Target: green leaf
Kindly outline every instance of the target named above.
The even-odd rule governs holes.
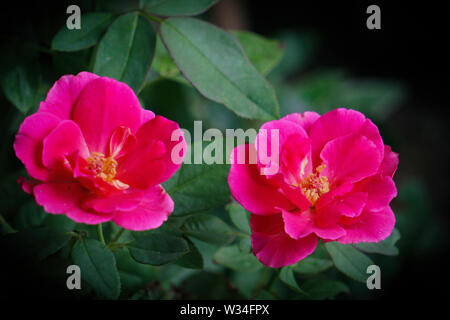
[[[240,204],[236,202],[232,202],[226,206],[226,208],[229,213],[230,218],[234,225],[240,230],[250,235],[251,231],[250,225],[249,222],[250,217],[250,213],[245,210]]]
[[[160,32],[163,41],[175,62],[184,75],[202,95],[214,101],[223,104],[240,116],[252,119],[271,120],[279,117],[278,104],[274,90],[271,86],[249,61],[236,39],[228,33],[206,22],[191,18],[170,18],[161,23]]]
[[[131,234],[134,240],[145,236],[159,234],[165,235],[165,234],[177,237],[182,237],[183,235],[182,231],[178,229],[181,227],[182,222],[179,222],[172,218],[174,217],[169,217],[171,218],[162,225],[156,229],[154,229],[143,231],[137,231],[131,232]]]
[[[356,249],[351,245],[347,245],[341,244],[337,242],[329,242],[324,245],[330,255],[337,269],[351,278],[358,281],[365,283],[367,279],[368,275],[366,272],[368,266],[373,264],[372,260],[364,254]]]
[[[18,232],[6,234],[2,239],[2,244],[7,248],[14,248],[15,252],[18,256],[19,259],[31,262],[37,262],[42,260],[55,253],[63,247],[69,240],[72,236],[67,232],[62,230],[58,230],[46,227],[41,228],[31,229],[24,229]]]
[[[322,272],[328,269],[333,266],[333,264],[331,260],[327,259],[323,259],[311,257],[307,257],[299,262],[292,266],[293,270],[294,271],[301,274],[314,274]]]
[[[183,255],[189,252],[188,244],[184,238],[177,236],[157,232],[144,235],[139,237],[134,241],[126,245],[128,246],[131,255],[137,262],[145,264],[156,265],[156,266],[166,264],[179,258]]]
[[[238,245],[240,250],[245,253],[250,253],[252,250],[251,243],[251,239],[250,237],[246,237],[239,240],[239,244]]]
[[[203,269],[204,264],[203,257],[199,250],[198,249],[192,241],[188,240],[189,250],[189,252],[174,262],[176,264],[183,267],[193,269]]]
[[[265,290],[262,290],[255,299],[258,300],[276,300],[276,297],[271,293]]]
[[[229,169],[229,165],[225,164],[188,164],[184,163],[178,171],[167,181],[163,185],[164,189],[168,192],[171,197],[176,204],[173,214],[176,216],[187,215],[204,212],[217,208],[229,202],[230,193],[227,181]],[[189,148],[197,153],[194,146]]]
[[[181,215],[187,215],[207,211],[221,206],[229,201],[229,188],[226,181],[228,173],[229,165],[214,164],[210,165],[204,164],[197,165],[191,164],[183,164],[181,168],[174,174],[170,180],[163,185],[176,204],[173,214],[178,216]]]
[[[41,80],[40,73],[36,70],[32,70],[21,65],[18,65],[8,72],[2,79],[2,87],[6,97],[18,110],[25,114],[33,107],[37,105],[40,97],[39,92],[39,88]]]
[[[41,226],[43,222],[47,215],[42,207],[38,206],[34,201],[28,201],[27,203],[23,204],[20,208],[18,213],[15,218],[15,226],[19,229],[29,228]]]
[[[349,293],[350,291],[347,285],[339,281],[332,280],[326,279],[310,279],[305,281],[302,286],[303,290],[307,293],[306,298],[312,300],[321,300],[329,298],[332,298],[341,293]]]
[[[294,272],[292,267],[288,266],[289,267],[283,267],[280,272],[279,275],[279,279],[293,290],[299,293],[304,293],[304,291],[299,287],[297,282],[295,278]]]
[[[246,31],[232,31],[242,46],[248,58],[258,71],[265,75],[269,73],[282,59],[284,52],[279,41],[267,39],[259,35]]]
[[[261,268],[260,270],[253,272],[229,272],[229,276],[227,275],[232,286],[236,288],[241,295],[247,299],[255,298],[258,292],[262,290],[262,286],[266,283],[262,283],[262,280],[267,280],[267,275],[270,270],[266,268]],[[214,264],[216,265],[223,269],[220,265]],[[217,270],[223,273],[223,270]]]
[[[119,272],[121,283],[121,297],[130,295],[134,293],[141,288],[155,279],[157,270],[152,266],[144,264],[140,264],[133,259],[130,254],[128,248],[122,246],[113,252],[116,260],[117,268]]]
[[[254,272],[260,270],[262,266],[254,255],[250,253],[245,253],[240,250],[236,245],[232,245],[234,246],[223,247],[218,250],[214,255],[214,259],[217,263],[227,267],[234,270],[241,272]]]
[[[150,22],[135,12],[132,12],[121,16],[113,22],[98,46],[93,71],[97,74],[103,76],[111,77],[126,83],[137,93],[141,90],[151,66],[156,44],[156,35]]]
[[[46,216],[43,222],[43,225],[56,229],[71,231],[75,228],[76,224],[75,221],[72,220],[65,215],[60,215],[46,214]]]
[[[94,13],[86,13],[81,16],[81,29],[68,29],[65,24],[53,38],[51,46],[53,50],[62,51],[76,51],[88,48],[96,44],[114,17],[111,13],[93,12]]]
[[[86,281],[98,295],[110,299],[116,299],[120,293],[120,279],[116,264],[115,258],[112,252],[107,247],[97,240],[82,238],[76,242],[72,250],[72,258],[74,263],[80,267],[82,280]]]
[[[152,69],[158,73],[163,77],[172,78],[177,76],[180,72],[176,65],[173,61],[164,45],[158,35],[157,40],[155,55],[154,60],[152,65]]]
[[[217,0],[141,0],[141,8],[150,13],[156,14],[164,16],[178,16],[197,15],[209,9],[213,5],[219,1]]]
[[[190,241],[192,241],[195,245],[201,254],[203,258],[203,262],[204,264],[203,269],[206,271],[213,271],[213,272],[217,271],[221,269],[221,267],[213,262],[213,257],[218,248],[215,244],[208,243],[201,240],[199,240],[193,237],[188,237]]]
[[[217,217],[210,214],[198,214],[187,218],[182,228],[186,235],[193,237],[206,242],[218,245],[224,245],[231,242],[234,238],[234,231],[225,223]]]
[[[370,253],[376,253],[380,254],[393,256],[398,255],[399,252],[397,247],[395,246],[396,242],[400,239],[400,232],[396,229],[394,229],[391,235],[386,239],[377,243],[373,243],[363,242],[352,245],[362,251]]]

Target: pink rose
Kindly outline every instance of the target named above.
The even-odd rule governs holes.
[[[271,145],[270,134],[263,135],[259,133],[254,145],[239,145],[232,153],[233,163],[228,178],[232,195],[246,209],[251,212],[252,244],[253,252],[263,264],[276,268],[295,263],[312,253],[315,249],[319,237],[325,241],[337,241],[341,243],[378,242],[388,237],[392,232],[395,222],[395,217],[389,205],[398,192],[392,178],[398,166],[398,154],[392,152],[390,147],[384,144],[377,127],[360,112],[344,109],[336,109],[321,116],[313,111],[302,114],[291,114],[281,119],[265,123],[261,129],[266,129],[268,133],[273,129],[279,129],[279,155],[277,172],[269,175],[262,175],[261,171],[271,163],[265,165],[257,149],[265,136],[269,137],[266,143],[269,151]],[[237,163],[238,153],[246,152],[247,161],[253,156],[259,160],[255,163]]]
[[[173,211],[174,204],[171,198],[163,189],[160,184],[169,178],[180,167],[171,160],[171,149],[178,143],[185,143],[182,136],[179,141],[171,141],[172,132],[179,128],[178,124],[142,108],[134,92],[125,84],[112,79],[81,71],[77,76],[67,75],[59,79],[50,90],[45,101],[41,103],[38,111],[24,120],[15,139],[14,148],[17,156],[24,164],[32,180],[28,182],[21,178],[19,182],[25,191],[33,195],[37,203],[49,213],[66,215],[73,220],[80,223],[95,224],[112,221],[124,228],[132,230],[145,230],[159,227]]]

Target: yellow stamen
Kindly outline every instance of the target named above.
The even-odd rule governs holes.
[[[310,201],[312,206],[314,206],[322,195],[329,192],[329,183],[327,177],[319,175],[325,169],[326,165],[321,165],[316,168],[315,173],[311,173],[305,178],[301,181],[300,185],[302,192],[305,196]]]
[[[87,169],[95,173],[95,176],[100,178],[116,187],[116,188],[121,190],[126,189],[130,186],[114,178],[117,173],[116,169],[118,162],[112,157],[107,157],[103,154],[98,152],[92,152],[90,156],[87,160],[88,164]]]

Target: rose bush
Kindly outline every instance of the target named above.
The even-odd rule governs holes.
[[[16,136],[14,147],[17,156],[23,163],[32,179],[28,180],[21,178],[19,182],[27,193],[32,194],[39,205],[43,206],[46,212],[54,214],[64,214],[76,222],[95,224],[112,221],[124,228],[132,230],[143,230],[157,228],[165,221],[174,209],[173,201],[160,184],[169,178],[182,165],[173,162],[171,158],[172,148],[179,143],[185,143],[183,136],[177,141],[171,141],[171,133],[179,128],[178,124],[141,107],[138,99],[128,85],[110,78],[98,76],[88,72],[82,72],[75,76],[69,75],[61,77],[53,86],[37,111],[24,120]]]
[[[395,217],[389,205],[391,200],[396,196],[397,190],[392,178],[398,166],[398,154],[392,152],[390,147],[384,144],[376,125],[359,112],[340,108],[329,112],[321,116],[313,111],[302,114],[291,114],[281,119],[267,122],[260,128],[268,131],[278,130],[280,141],[271,141],[270,134],[259,133],[254,143],[237,146],[232,153],[232,164],[228,178],[230,189],[233,196],[243,207],[252,213],[250,220],[252,232],[251,240],[254,253],[263,264],[275,268],[293,264],[311,254],[315,249],[319,238],[325,241],[337,241],[344,244],[363,242],[378,242],[388,237],[394,228]],[[267,139],[267,149],[271,150],[271,143],[278,143],[278,169],[276,173],[262,174],[267,167],[274,164],[261,161],[261,153],[262,139]],[[238,163],[239,154],[245,154],[246,159],[245,163]],[[255,156],[258,161],[253,164],[248,160]]]

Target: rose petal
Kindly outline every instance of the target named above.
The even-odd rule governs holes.
[[[385,144],[384,157],[382,163],[381,162],[379,173],[386,176],[393,177],[397,169],[399,161],[399,157],[398,153],[392,152],[391,147],[386,145]]]
[[[320,116],[318,113],[314,112],[307,111],[302,114],[303,113],[292,113],[280,119],[282,120],[286,120],[291,121],[300,125],[304,128],[307,133],[310,129],[313,124]]]
[[[164,222],[173,211],[174,207],[173,201],[160,185],[152,187],[145,191],[141,202],[135,209],[125,212],[119,211],[112,220],[117,224],[126,229],[137,231],[139,231],[157,228]]]
[[[142,189],[145,189],[153,185],[159,184],[165,181],[172,176],[175,171],[181,166],[181,163],[175,163],[172,159],[172,151],[174,147],[181,143],[184,149],[186,148],[186,142],[182,136],[177,140],[173,142],[171,138],[174,131],[180,130],[177,123],[157,115],[154,119],[147,122],[140,128],[136,134],[137,142],[135,148],[122,157],[119,162],[117,170],[118,172],[117,178],[126,183]]]
[[[57,81],[55,83],[48,93],[45,101],[41,102],[38,112],[46,112],[51,113],[61,119],[71,119],[72,111],[75,103],[84,87],[93,80],[94,80],[100,77],[95,74],[87,72],[81,72],[75,76],[71,75],[67,75],[63,76]]]
[[[134,209],[142,202],[144,193],[140,190],[135,189],[131,190],[127,189],[122,191],[103,195],[92,194],[82,200],[81,207],[87,211],[93,211],[105,213],[110,213],[118,211],[130,211]]]
[[[118,188],[116,188],[114,184],[106,181],[101,177],[93,174],[88,168],[88,164],[87,160],[82,157],[78,156],[76,159],[75,166],[73,171],[73,175],[76,180],[84,187],[89,190],[95,193],[100,193],[104,195],[111,193],[117,192]]]
[[[325,145],[320,156],[327,168],[321,173],[327,177],[331,185],[343,182],[353,183],[361,180],[376,173],[381,163],[382,157],[379,153],[374,143],[365,136],[355,135],[347,135],[330,141]]]
[[[280,158],[286,142],[290,140],[291,136],[295,134],[297,140],[302,139],[306,145],[309,140],[308,135],[301,125],[288,120],[273,120],[262,125],[254,143],[257,154],[258,164],[260,168],[266,168],[265,175],[270,176],[278,174],[281,160]]]
[[[27,179],[23,177],[19,177],[17,181],[17,182],[22,189],[27,193],[31,195],[33,194],[33,188],[40,183],[36,180],[32,178],[31,179]]]
[[[46,212],[54,214],[65,214],[70,218],[79,223],[96,224],[105,222],[111,220],[113,214],[105,214],[93,212],[87,212],[81,209],[79,206],[81,199],[85,198],[88,194],[87,190],[77,183],[44,183],[34,187],[33,191],[36,201],[39,205],[43,206]]]
[[[64,120],[58,124],[43,141],[42,162],[52,173],[52,180],[68,181],[73,180],[73,167],[75,166],[76,156],[88,157],[89,151],[80,129],[76,123],[70,120]]]
[[[381,174],[377,174],[355,184],[354,192],[360,191],[365,192],[369,195],[368,196],[366,205],[366,209],[370,211],[375,211],[380,210],[385,207],[389,205],[393,198],[397,197],[397,190],[394,182],[391,177],[387,176],[382,176]]]
[[[391,234],[395,224],[395,218],[394,214],[389,206],[386,207],[378,211],[364,211],[359,217],[353,218],[341,218],[340,225],[346,230],[346,235],[336,241],[346,244],[348,243],[369,242],[378,242],[387,238]]]
[[[114,130],[110,140],[109,147],[109,151],[108,156],[112,157],[116,159],[126,154],[132,150],[136,146],[137,140],[135,136],[131,132],[130,128],[120,126]]]
[[[94,225],[111,221],[113,214],[109,213],[88,212],[77,207],[76,207],[72,209],[65,215],[69,218],[73,220],[78,223],[83,223],[87,224]]]
[[[302,188],[290,186],[285,184],[281,184],[280,188],[288,200],[292,203],[301,211],[307,210],[311,205],[311,203],[302,192],[301,189]]]
[[[325,227],[319,227],[316,222],[315,214],[308,210],[301,212],[293,212],[283,211],[282,215],[284,223],[284,228],[286,233],[293,238],[296,239],[302,238],[311,234],[312,233],[316,234],[318,237],[333,240],[337,239],[345,235],[345,230],[337,224],[333,224],[329,226]]]
[[[322,195],[319,199],[316,205],[316,209],[320,209],[328,205],[333,201],[339,197],[344,195],[351,191],[354,187],[352,183],[343,183],[337,186],[336,186],[328,192]]]
[[[141,125],[142,125],[151,120],[155,118],[155,115],[151,110],[141,109]]]
[[[303,178],[305,178],[308,174],[312,172],[311,148],[310,139],[295,134],[290,136],[283,146],[281,157],[281,162],[280,171],[283,175],[288,183],[298,186]]]
[[[340,216],[354,217],[359,216],[366,205],[367,200],[368,196],[367,192],[352,192],[340,197],[339,197],[326,207],[318,210],[318,216],[322,216],[320,213],[324,212],[325,210],[329,211],[333,211]]]
[[[142,123],[142,109],[138,100],[132,89],[124,83],[108,78],[103,77],[89,82],[81,93],[73,109],[73,119],[79,126],[91,152],[99,152],[106,155],[108,151],[110,139],[114,130],[121,126],[130,128],[134,135]]]
[[[228,182],[231,193],[236,200],[247,210],[254,214],[267,215],[279,212],[281,208],[288,210],[296,207],[275,187],[267,182],[266,178],[260,174],[259,170],[256,164],[250,164],[250,159],[254,157],[256,153],[254,146],[246,144],[238,146],[234,149],[231,155],[232,165],[228,177]],[[245,158],[240,156],[245,154]]]
[[[46,180],[49,175],[49,170],[43,166],[42,159],[43,139],[57,126],[60,120],[55,116],[49,113],[42,112],[38,112],[26,118],[20,127],[15,139],[14,145],[14,149],[18,158],[20,159],[25,166],[30,176],[38,180]]]
[[[320,162],[320,154],[325,145],[331,140],[351,134],[358,134],[366,137],[374,143],[379,153],[383,156],[384,149],[384,145],[377,127],[361,113],[355,110],[340,108],[338,108],[323,115],[312,124],[309,134],[312,142],[312,151],[313,161],[317,166]]]
[[[294,239],[284,232],[284,223],[281,214],[276,214],[268,216],[251,215],[250,222],[252,233],[251,237],[252,249],[259,261],[268,267],[277,268],[293,264],[306,257],[314,251],[317,245],[317,235],[311,234],[303,238]]]

